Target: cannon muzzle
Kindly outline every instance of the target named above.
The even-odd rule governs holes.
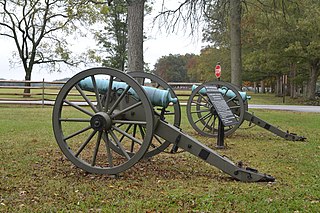
[[[154,88],[155,87],[142,86],[144,89],[149,99],[153,105],[154,106],[159,106],[166,107],[171,103],[175,104],[178,101],[177,98],[172,98],[169,90],[165,90]],[[96,79],[96,84],[99,94],[103,95],[106,94],[109,87],[109,80],[107,79]],[[90,77],[87,77],[79,82],[78,85],[79,85],[81,89],[88,91],[94,92],[94,88],[93,83]],[[116,91],[120,94],[129,86],[124,82],[121,82],[113,81],[112,85],[112,89]],[[130,87],[129,92],[134,98],[139,99],[139,97],[135,91],[131,88]]]

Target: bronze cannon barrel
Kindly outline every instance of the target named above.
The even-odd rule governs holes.
[[[159,106],[166,107],[171,103],[177,103],[177,98],[172,98],[169,90],[164,90],[152,87],[146,86],[141,86],[145,89],[146,94],[153,105],[154,106]],[[108,90],[110,81],[107,79],[96,79],[96,85],[99,93],[102,94],[106,94],[107,90]],[[88,91],[94,92],[94,86],[92,81],[90,77],[87,77],[79,82],[78,85],[79,85],[81,89]],[[112,81],[112,88],[116,91],[121,94],[128,86],[125,82]],[[128,92],[134,97],[138,99],[140,99],[139,98],[135,91],[131,88],[130,88]]]

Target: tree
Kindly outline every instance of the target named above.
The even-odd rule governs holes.
[[[311,100],[315,99],[316,85],[317,80],[320,74],[320,37],[319,33],[320,27],[320,17],[319,19],[320,11],[320,1],[305,0],[305,1],[300,2],[299,13],[294,13],[293,19],[290,20],[290,25],[292,28],[291,35],[295,38],[289,44],[285,50],[288,55],[295,60],[296,63],[303,64],[309,68],[308,76],[307,89],[307,98]]]
[[[244,35],[243,45],[245,54],[245,66],[246,71],[251,78],[255,76],[259,81],[269,77],[274,77],[278,79],[284,74],[290,76],[290,81],[292,85],[301,84],[303,80],[307,80],[307,99],[315,99],[316,82],[320,73],[320,57],[319,53],[320,39],[318,31],[320,30],[319,20],[315,14],[319,14],[320,3],[315,1],[307,0],[302,1],[283,1],[275,3],[272,1],[267,2],[258,10],[248,9],[252,14],[248,13],[243,17]]]
[[[67,36],[77,29],[76,19],[86,20],[92,23],[98,19],[97,14],[90,16],[95,6],[88,0],[75,1],[57,0],[23,0],[25,1],[0,0],[0,25],[1,31],[0,36],[4,36],[13,40],[17,49],[18,57],[21,61],[25,74],[25,80],[31,80],[31,75],[35,65],[46,64],[51,71],[59,70],[59,64],[63,63],[69,65],[77,65],[78,62],[74,61],[71,57],[71,52],[67,47],[68,43]],[[30,89],[25,89],[25,93],[30,93]]]
[[[174,55],[170,54],[169,56],[164,56],[159,59],[155,65],[154,73],[159,76],[163,78],[165,81],[172,82],[189,82],[188,71],[188,69],[190,64],[189,63],[192,59],[195,56],[191,54],[182,55],[178,54]]]
[[[128,70],[131,71],[143,71],[144,66],[143,53],[143,34],[144,12],[144,8],[145,0],[127,0],[128,6]]]
[[[231,52],[230,50],[231,56],[231,83],[232,83],[240,88],[241,88],[242,82],[242,68],[241,47],[241,1],[237,0],[230,0],[230,46]]]
[[[108,14],[104,18],[104,23],[105,27],[103,29],[96,32],[95,37],[98,43],[98,45],[102,47],[99,52],[99,54],[106,53],[106,57],[102,61],[102,66],[112,67],[124,71],[127,64],[128,59],[128,55],[127,51],[128,41],[127,15],[128,9],[126,0],[114,0],[112,4],[110,4]]]

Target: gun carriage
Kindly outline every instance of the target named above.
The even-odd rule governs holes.
[[[243,123],[245,121],[249,122],[249,126],[254,124],[263,128],[287,140],[296,141],[304,141],[306,138],[293,133],[289,133],[289,131],[284,131],[256,116],[248,111],[248,100],[251,98],[246,93],[241,91],[233,85],[229,83],[221,81],[214,81],[205,83],[199,86],[193,86],[191,94],[187,103],[187,107],[186,109],[189,122],[194,129],[200,134],[207,137],[217,137],[218,133],[218,114],[214,105],[207,92],[207,87],[216,87],[221,94],[238,121],[235,125],[224,126],[224,135],[229,136],[237,130]]]
[[[219,154],[200,142],[186,134],[178,127],[181,119],[179,102],[175,95],[168,85],[156,77],[148,76],[144,74],[134,73],[128,74],[109,68],[94,68],[78,73],[63,86],[58,95],[53,110],[52,121],[55,138],[63,154],[76,166],[90,173],[107,174],[117,174],[129,169],[145,157],[151,157],[163,151],[171,144],[185,150],[226,173],[235,179],[246,182],[269,181],[275,181],[274,177],[261,173],[254,169],[234,163],[226,157]],[[143,85],[146,78],[157,82],[156,88]],[[174,105],[168,110],[169,103]]]

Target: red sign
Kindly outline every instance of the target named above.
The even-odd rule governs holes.
[[[216,65],[215,70],[215,74],[217,78],[220,78],[221,74],[221,67],[218,63],[218,65]]]

